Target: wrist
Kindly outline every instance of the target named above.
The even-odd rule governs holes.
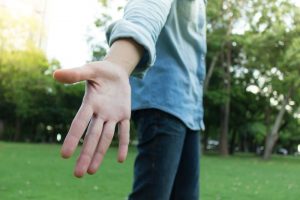
[[[106,67],[102,69],[104,70],[111,74],[111,77],[114,77],[118,79],[124,79],[128,80],[130,73],[128,72],[126,67],[120,63],[120,64],[113,59],[108,57],[101,61],[103,64],[104,62]],[[99,73],[103,73],[103,70],[102,72]]]
[[[112,44],[111,48],[107,55],[105,56],[104,60],[117,65],[123,68],[126,72],[128,76],[129,76],[136,66],[140,60],[144,51],[143,47],[130,38],[123,38],[125,39],[120,39],[116,41]]]
[[[116,56],[114,55],[108,54],[104,57],[103,61],[106,62],[108,62],[112,64],[114,67],[115,68],[119,71],[125,72],[128,77],[131,73],[131,69],[133,68],[131,63],[128,61],[124,59],[123,61],[123,59]]]

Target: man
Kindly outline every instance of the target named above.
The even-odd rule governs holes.
[[[111,142],[116,125],[118,125],[119,143],[118,161],[123,162],[126,157],[129,141],[130,99],[130,88],[132,88],[132,101],[133,119],[137,125],[138,137],[138,153],[135,163],[135,175],[132,193],[129,195],[129,199],[185,199],[190,200],[199,199],[199,173],[200,141],[199,130],[203,129],[202,86],[205,75],[206,38],[205,29],[205,0],[130,0],[125,8],[123,19],[111,25],[107,32],[107,39],[111,49],[103,61],[91,63],[79,68],[58,70],[53,74],[56,79],[64,83],[71,83],[86,80],[86,90],[81,107],[73,121],[62,148],[62,156],[66,158],[70,157],[74,151],[86,127],[88,127],[82,150],[77,162],[74,175],[81,178],[86,172],[92,174],[96,172]],[[127,76],[134,72],[129,84]]]

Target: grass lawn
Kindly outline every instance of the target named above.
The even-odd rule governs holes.
[[[131,189],[132,177],[132,170],[135,153],[134,148],[131,148],[127,161],[123,164],[118,164],[116,160],[117,148],[110,149],[99,172],[95,175],[77,179],[72,176],[75,157],[69,160],[62,160],[59,155],[60,146],[56,145],[34,144],[17,144],[0,142],[0,200],[17,200],[21,199],[56,200],[124,200]],[[291,157],[275,157],[270,161],[266,162],[250,155],[238,155],[234,157],[222,158],[215,156],[203,156],[201,163],[201,200],[292,200],[300,199],[300,159]]]

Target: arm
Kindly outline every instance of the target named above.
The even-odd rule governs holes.
[[[148,67],[154,63],[156,58],[156,54],[155,45],[159,35],[166,21],[170,11],[172,4],[174,0],[129,0],[124,10],[124,15],[122,19],[110,25],[106,34],[108,44],[111,45],[115,41],[121,38],[131,38],[139,44],[144,47],[145,51],[141,61],[138,65],[133,72],[134,75],[143,76]]]
[[[70,69],[62,69],[54,72],[54,78],[63,83],[73,83],[86,80],[86,90],[81,107],[72,122],[71,126],[62,146],[61,153],[62,157],[67,158],[71,157],[75,150],[87,126],[88,128],[82,149],[75,168],[74,175],[81,178],[86,172],[93,174],[96,172],[112,140],[116,125],[118,125],[119,143],[118,161],[123,162],[126,158],[129,140],[130,111],[130,99],[131,95],[128,77],[139,61],[143,53],[143,48],[131,39],[122,39],[115,41],[109,52],[103,61],[91,63],[81,67]]]
[[[73,83],[81,81],[86,81],[86,88],[81,107],[74,118],[61,150],[62,157],[69,158],[75,150],[87,126],[88,127],[81,152],[76,164],[74,175],[81,178],[86,172],[92,174],[96,172],[112,140],[116,126],[118,125],[119,144],[118,161],[123,162],[127,155],[129,139],[129,130],[131,106],[131,94],[128,76],[136,67],[140,73],[155,61],[155,44],[159,34],[167,18],[173,0],[130,0],[126,7],[123,19],[111,26],[107,33],[107,38],[108,42],[111,47],[110,51],[103,61],[90,63],[82,67],[70,69],[64,69],[55,71],[54,78],[63,83]],[[146,62],[141,65],[137,66],[143,56]]]

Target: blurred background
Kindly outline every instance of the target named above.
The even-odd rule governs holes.
[[[207,64],[207,75],[204,85],[205,120],[206,128],[202,133],[203,167],[206,171],[201,178],[208,184],[201,185],[204,199],[254,199],[263,199],[276,191],[283,191],[270,199],[296,199],[300,194],[299,178],[300,150],[300,37],[300,0],[208,0],[207,9],[207,41],[208,45]],[[29,164],[27,169],[36,173],[36,164],[32,169],[32,156],[39,158],[36,162],[43,163],[44,156],[32,154],[33,151],[40,150],[44,155],[52,151],[58,152],[57,143],[61,143],[67,132],[70,124],[80,105],[84,90],[84,83],[69,85],[57,84],[52,77],[53,71],[59,68],[76,67],[88,62],[102,59],[108,49],[105,39],[105,28],[113,21],[121,17],[126,0],[76,0],[0,0],[0,199],[16,199],[22,196],[27,198],[60,199],[63,192],[56,196],[48,197],[46,190],[40,194],[32,190],[25,190],[35,180],[27,177],[20,186],[13,186],[15,182],[7,183],[15,169],[5,167],[5,163],[15,165]],[[129,159],[128,170],[121,171],[127,175],[125,190],[113,197],[107,185],[117,183],[106,183],[103,199],[122,199],[130,189],[131,171],[135,151],[132,147],[132,155]],[[64,199],[88,198],[100,193],[100,186],[93,182],[86,190],[88,194],[66,192],[69,196]],[[52,161],[67,171],[72,164],[65,166],[51,154]],[[65,180],[54,180],[47,187],[61,186]],[[131,130],[131,145],[136,145],[134,125]],[[232,192],[238,192],[237,196],[233,198]],[[249,168],[258,170],[250,173]],[[104,170],[101,177],[109,172]],[[47,166],[51,161],[44,160]]]

